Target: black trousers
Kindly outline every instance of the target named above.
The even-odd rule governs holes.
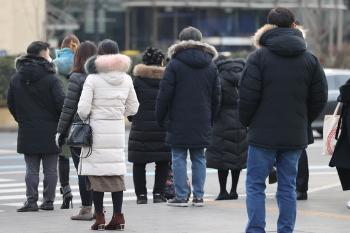
[[[303,151],[299,160],[298,165],[298,170],[296,184],[296,190],[299,192],[308,192],[309,174],[308,158],[307,155],[306,150],[303,150]]]
[[[86,181],[87,177],[85,176],[78,175],[78,179],[79,189],[82,206],[92,206],[92,191],[88,191],[86,188]],[[75,168],[78,170],[79,160],[80,160],[79,155],[80,157],[81,148],[71,147],[70,149]]]
[[[146,163],[134,163],[133,166],[133,177],[136,195],[138,196],[142,194],[147,194],[146,179]],[[155,170],[155,181],[153,190],[153,194],[163,194],[164,192],[165,184],[168,174],[168,162],[164,161],[158,161],[160,162],[155,162],[156,165]]]
[[[58,167],[59,179],[61,187],[65,187],[65,186],[69,185],[69,181],[70,167],[69,158],[64,156],[59,155],[58,163]]]

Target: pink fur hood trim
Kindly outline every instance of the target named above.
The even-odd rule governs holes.
[[[96,68],[99,73],[119,72],[127,72],[130,68],[131,64],[131,60],[128,56],[121,54],[114,54],[112,55],[101,55],[96,58],[95,62]]]

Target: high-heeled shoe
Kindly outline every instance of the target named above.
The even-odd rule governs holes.
[[[73,201],[73,196],[71,192],[71,189],[69,185],[62,187],[60,189],[61,194],[63,195],[62,200],[63,198],[63,202],[61,206],[61,209],[69,209],[69,207],[73,208],[73,204],[72,199]]]
[[[105,230],[119,230],[123,231],[125,227],[125,222],[124,215],[121,213],[115,213],[112,218],[110,222],[105,226]]]
[[[96,219],[95,223],[91,226],[91,230],[104,230],[105,228],[105,217],[103,213],[96,213]]]

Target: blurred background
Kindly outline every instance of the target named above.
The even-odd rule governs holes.
[[[175,41],[180,30],[186,26],[191,25],[200,29],[205,37],[205,41],[215,46],[219,51],[234,57],[245,57],[253,50],[251,39],[256,30],[266,23],[266,17],[269,10],[277,6],[288,7],[296,14],[298,22],[308,30],[307,35],[308,48],[317,55],[326,68],[350,68],[350,0],[204,0],[42,0],[18,0],[14,1],[0,0],[0,28],[1,32],[0,41],[0,107],[5,105],[5,95],[9,79],[14,70],[14,58],[24,53],[29,43],[35,40],[41,40],[48,41],[53,48],[57,47],[64,36],[70,33],[76,34],[81,41],[88,40],[98,42],[103,39],[108,38],[118,41],[121,51],[138,61],[138,56],[146,47],[151,45],[165,50]],[[0,127],[8,121],[1,112],[6,110],[0,109]]]

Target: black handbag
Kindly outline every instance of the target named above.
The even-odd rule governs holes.
[[[89,147],[89,152],[87,156],[86,157],[90,156],[92,151],[93,137],[92,133],[92,129],[89,123],[90,123],[90,119],[89,117],[88,122],[88,123],[80,121],[72,124],[69,132],[66,144],[69,146],[74,147]]]

